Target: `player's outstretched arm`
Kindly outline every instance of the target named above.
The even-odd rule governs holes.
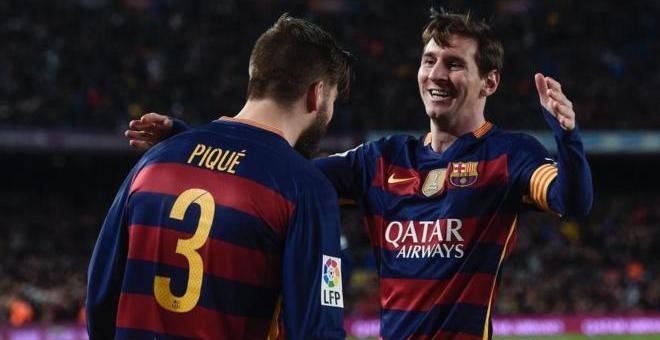
[[[539,73],[534,76],[540,102],[544,110],[544,117],[552,129],[557,143],[558,155],[558,173],[548,192],[548,201],[553,210],[563,215],[570,216],[586,216],[590,211],[593,199],[593,191],[591,173],[583,148],[582,141],[577,127],[572,103],[563,92],[560,83],[552,78]]]
[[[172,135],[187,129],[187,126],[182,122],[174,120],[168,116],[152,112],[145,114],[138,120],[130,120],[129,127],[124,134],[129,141],[130,145],[137,149],[146,150],[150,148],[154,145]]]

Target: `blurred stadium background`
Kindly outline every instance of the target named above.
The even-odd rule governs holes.
[[[140,155],[129,148],[122,135],[128,121],[148,111],[169,113],[194,125],[237,112],[242,105],[247,81],[247,59],[254,40],[283,12],[312,19],[332,32],[358,58],[350,101],[338,104],[323,152],[338,152],[395,130],[423,134],[428,124],[417,90],[416,75],[421,48],[420,32],[428,17],[429,1],[337,0],[268,1],[264,0],[183,1],[167,0],[1,0],[0,5],[0,155],[2,170],[0,261],[0,339],[83,339],[86,268],[100,225],[120,183]],[[546,0],[437,1],[448,9],[470,12],[493,23],[506,48],[502,86],[487,105],[488,120],[507,128],[530,131],[552,149],[554,143],[541,116],[532,77],[537,70],[559,79],[575,107],[593,171],[596,198],[591,216],[578,220],[558,220],[542,214],[527,214],[520,220],[517,246],[505,269],[495,311],[495,334],[502,336],[638,334],[660,334],[660,64],[660,2],[654,0],[608,1]],[[347,330],[353,337],[374,336],[378,326],[377,284],[373,259],[357,209],[345,208],[343,222],[350,275],[345,275]]]

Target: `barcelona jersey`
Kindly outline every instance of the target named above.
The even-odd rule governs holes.
[[[103,224],[90,264],[88,276],[87,321],[91,338],[152,339],[176,338],[215,339],[262,339],[266,338],[321,339],[343,338],[343,299],[341,281],[342,274],[339,244],[339,211],[335,192],[326,178],[308,161],[294,151],[284,138],[275,131],[246,120],[224,119],[179,134],[155,146],[142,157],[123,183]]]
[[[551,194],[558,179],[557,165],[540,143],[527,134],[505,132],[488,122],[479,129],[460,137],[444,152],[437,153],[431,149],[430,134],[417,138],[411,136],[397,135],[366,143],[344,153],[316,160],[314,164],[323,171],[333,184],[340,197],[355,200],[365,210],[370,241],[375,255],[380,287],[381,336],[386,339],[490,339],[492,327],[490,321],[502,264],[512,249],[517,232],[516,221],[519,213],[528,209],[540,209],[562,214],[563,208],[557,209],[565,202]],[[580,141],[576,139],[578,164],[586,164]],[[588,166],[577,170],[590,177]],[[589,177],[586,186],[591,196]]]

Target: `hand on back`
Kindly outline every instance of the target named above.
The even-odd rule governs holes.
[[[173,120],[168,116],[152,112],[145,114],[138,120],[131,120],[129,123],[129,127],[124,134],[127,139],[129,139],[129,144],[135,148],[141,150],[147,150],[164,139],[169,135],[173,125]]]

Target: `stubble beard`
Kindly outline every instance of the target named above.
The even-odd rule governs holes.
[[[294,149],[304,157],[310,159],[317,153],[319,144],[321,139],[325,134],[327,127],[327,107],[323,107],[317,114],[317,117],[307,129],[303,131],[294,146]]]

